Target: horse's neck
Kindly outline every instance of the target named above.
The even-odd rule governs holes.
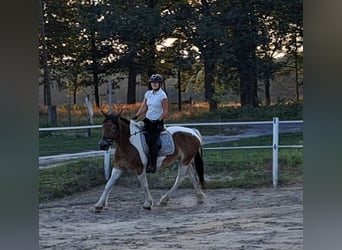
[[[147,156],[142,152],[143,151],[138,149],[142,147],[136,145],[141,145],[140,134],[141,133],[134,133],[132,136],[131,133],[130,126],[135,126],[137,125],[133,124],[123,122],[123,123],[120,124],[120,141],[118,141],[116,145],[120,153],[116,156],[118,157],[125,160],[126,163],[128,163],[126,167],[130,168],[130,169],[134,170],[134,168],[147,164]],[[133,155],[137,153],[139,155]],[[138,161],[136,160],[139,159]]]
[[[129,138],[130,136],[130,132],[129,125],[124,122],[120,121],[119,120],[120,130],[120,139],[118,143],[117,143],[120,148],[124,149],[130,146]]]
[[[143,122],[139,122],[131,121],[129,125],[130,126],[129,129],[130,136],[129,140],[132,146],[134,146],[137,151],[139,154],[140,159],[143,164],[146,165],[147,163],[147,157],[144,151],[142,142],[141,137],[144,125]]]

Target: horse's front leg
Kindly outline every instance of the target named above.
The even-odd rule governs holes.
[[[100,198],[96,204],[95,206],[95,210],[96,212],[100,212],[107,204],[108,196],[111,190],[117,179],[121,176],[122,172],[122,170],[115,168],[113,168],[112,171],[110,179],[107,182],[104,190]]]
[[[154,205],[152,196],[151,196],[148,185],[147,178],[145,170],[139,175],[137,175],[138,178],[141,185],[141,187],[144,193],[145,198],[145,202],[144,203],[143,208],[148,209],[150,210],[153,205]]]

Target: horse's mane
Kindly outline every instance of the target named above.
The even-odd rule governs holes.
[[[129,122],[131,121],[126,118],[119,116],[121,115],[116,115],[110,114],[108,116],[107,114],[104,120],[104,122],[108,121],[109,120],[113,122],[113,123],[117,123],[119,118],[121,120],[125,123],[128,124],[131,123]]]
[[[120,116],[119,119],[120,117],[120,121],[121,120],[127,124],[131,123],[130,122],[130,120],[126,118]]]

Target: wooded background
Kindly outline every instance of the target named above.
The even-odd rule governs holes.
[[[296,101],[300,99],[299,89],[303,83],[303,0],[288,1],[282,0],[233,0],[221,1],[199,0],[195,1],[171,0],[135,0],[96,1],[80,0],[40,0],[39,54],[40,68],[40,83],[44,90],[44,106],[52,106],[51,85],[56,84],[72,97],[75,104],[77,94],[87,88],[91,87],[96,106],[100,106],[99,87],[110,80],[114,90],[120,81],[127,78],[127,104],[137,103],[136,92],[137,84],[147,84],[149,75],[159,73],[167,79],[177,79],[177,88],[184,91],[191,85],[195,92],[203,91],[204,99],[208,101],[210,110],[216,110],[226,94],[233,93],[238,95],[241,106],[251,106],[256,107],[261,104],[258,89],[263,88],[265,105],[271,105],[270,86],[278,83],[285,77],[293,79]]]

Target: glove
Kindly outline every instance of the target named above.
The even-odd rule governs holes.
[[[133,120],[137,120],[138,116],[136,115],[131,118]]]
[[[164,122],[163,121],[159,121],[158,119],[157,127],[159,130],[163,130],[164,126]]]

